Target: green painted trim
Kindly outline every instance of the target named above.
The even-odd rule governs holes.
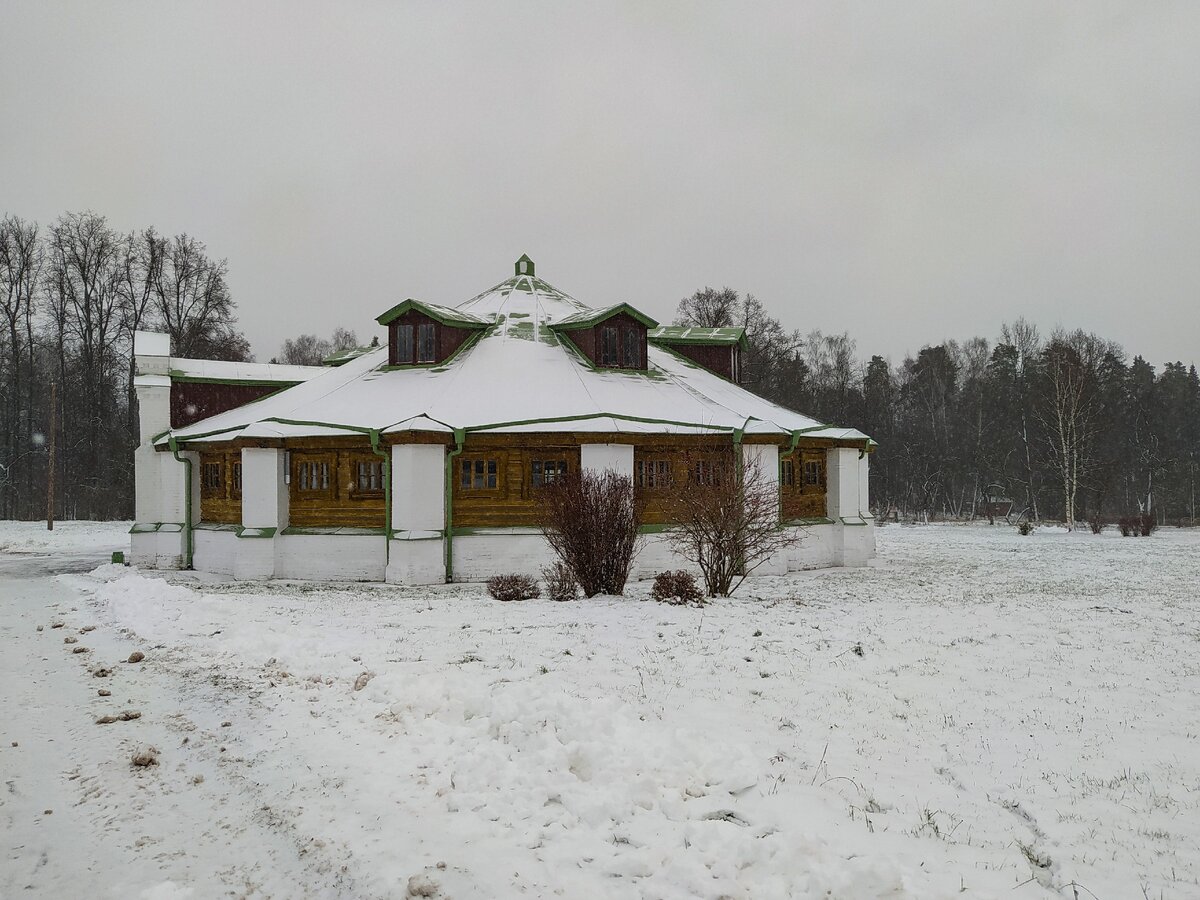
[[[387,326],[397,318],[410,310],[414,310],[445,326],[474,329],[487,328],[491,324],[481,319],[446,308],[437,306],[412,298],[408,298],[378,316],[376,320],[380,325]]]
[[[665,524],[646,524],[639,526],[639,534],[659,534],[670,530],[673,526]]]
[[[193,465],[190,459],[180,458],[178,444],[174,436],[168,436],[168,445],[175,460],[184,464],[186,472],[185,477],[185,521],[182,529],[185,535],[185,569],[189,570],[193,569],[194,545],[192,501],[193,485]]]
[[[541,528],[534,526],[460,526],[452,529],[452,537],[499,535],[539,535],[543,533]]]
[[[129,530],[129,534],[155,533],[159,531],[163,523],[135,523]]]
[[[704,329],[697,326],[659,326],[649,331],[647,339],[657,344],[713,346],[736,346],[747,350],[748,344],[744,327],[737,326],[709,329]],[[703,330],[719,332],[718,334],[705,336],[695,335],[688,335],[680,333],[690,330]]]
[[[439,541],[444,539],[445,535],[444,531],[439,530],[420,537],[398,536],[396,535],[406,535],[410,532],[393,532],[391,540],[398,542],[415,542],[437,540]]]
[[[215,532],[236,533],[241,530],[241,526],[230,523],[224,523],[206,522],[202,521],[193,525],[193,529],[197,531],[208,531]]]
[[[784,521],[781,525],[788,526],[830,525],[835,524],[833,519],[826,517],[811,517],[809,518],[800,518]]]
[[[548,327],[553,331],[571,331],[592,327],[616,315],[626,313],[648,329],[653,329],[659,327],[659,323],[627,303],[621,303],[615,305],[595,310],[587,310],[587,314],[577,313],[557,322],[549,323]]]
[[[446,454],[445,466],[444,501],[445,520],[444,527],[446,538],[444,543],[445,573],[445,584],[453,583],[453,462],[456,457],[463,452],[466,434],[464,429],[454,429],[455,449]]]
[[[284,536],[381,536],[386,534],[386,528],[339,526],[288,526],[278,533]]]
[[[284,389],[297,386],[306,382],[293,379],[252,379],[207,377],[187,375],[177,370],[170,370],[169,376],[173,382],[201,384],[235,385],[248,386],[274,386]]]
[[[702,428],[714,434],[732,434],[735,428],[694,423],[603,412],[502,422],[464,428],[466,432],[488,431],[522,425],[584,421],[600,418],[611,418],[622,421],[632,421],[649,424],[674,425],[673,426]]]
[[[393,535],[392,524],[392,493],[390,464],[391,460],[391,453],[388,449],[381,450],[379,445],[380,433],[378,429],[372,429],[369,434],[372,452],[382,458],[382,477],[384,481],[385,516],[385,567],[390,564],[390,543]]]
[[[237,534],[238,538],[256,539],[267,538],[274,538],[277,532],[277,528],[273,527],[241,527]]]

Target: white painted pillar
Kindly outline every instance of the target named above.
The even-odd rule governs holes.
[[[862,513],[867,501],[865,482],[866,474],[866,456],[858,447],[835,447],[827,451],[827,515],[833,522],[833,561],[835,565],[862,566],[875,555],[873,521]]]
[[[134,352],[137,367],[134,382],[139,410],[139,444],[134,453],[135,477],[135,523],[131,535],[130,562],[153,569],[159,565],[160,550],[165,550],[163,565],[179,566],[183,514],[172,512],[182,504],[171,502],[172,492],[182,492],[182,465],[165,453],[154,449],[152,438],[170,428],[169,335],[138,331],[134,337]],[[164,522],[171,529],[161,537],[159,532]]]
[[[779,449],[776,445],[764,444],[742,444],[742,453],[744,469],[748,477],[753,473],[766,489],[771,491],[776,500],[776,520],[779,516],[779,505],[781,500],[779,486]],[[755,575],[785,575],[788,570],[788,551],[784,550],[764,562],[753,571]]]
[[[445,480],[446,448],[440,444],[396,444],[391,447],[391,515],[392,539],[389,543],[389,559],[385,577],[388,582],[408,584],[436,584],[445,582]]]
[[[276,540],[280,532],[287,527],[289,519],[289,493],[286,481],[287,454],[285,450],[276,448],[243,448],[241,452],[242,474],[242,531],[237,542],[237,556],[234,562],[234,576],[239,579],[252,580],[271,578],[276,574]]]
[[[601,472],[609,470],[633,479],[634,473],[634,446],[630,444],[616,444],[586,443],[581,446],[581,467],[583,471]]]

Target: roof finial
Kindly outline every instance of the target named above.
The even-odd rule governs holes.
[[[528,256],[523,254],[515,263],[515,276],[520,276],[524,275],[533,276],[535,269],[533,261]]]

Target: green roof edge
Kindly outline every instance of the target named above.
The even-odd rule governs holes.
[[[447,326],[477,329],[487,328],[491,324],[476,317],[461,313],[457,313],[445,307],[437,307],[413,298],[408,298],[380,315],[376,320],[381,325],[386,326],[410,309],[418,311],[439,323]]]

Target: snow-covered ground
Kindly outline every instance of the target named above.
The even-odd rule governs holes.
[[[1144,540],[1043,530],[1024,538],[1005,526],[889,527],[879,530],[880,565],[747,582],[740,597],[698,610],[642,602],[647,586],[633,585],[628,598],[497,604],[475,585],[421,588],[234,583],[106,566],[89,575],[0,578],[0,682],[6,715],[0,728],[0,896],[245,897],[580,897],[612,898],[958,897],[1200,898],[1200,532],[1169,529]],[[94,529],[96,562],[125,537],[120,526]],[[161,751],[159,766],[135,770],[129,755],[146,743]],[[133,708],[136,720],[96,726],[95,717]],[[22,539],[23,530],[0,522],[0,546]],[[140,665],[121,662],[135,648],[147,654]]]

